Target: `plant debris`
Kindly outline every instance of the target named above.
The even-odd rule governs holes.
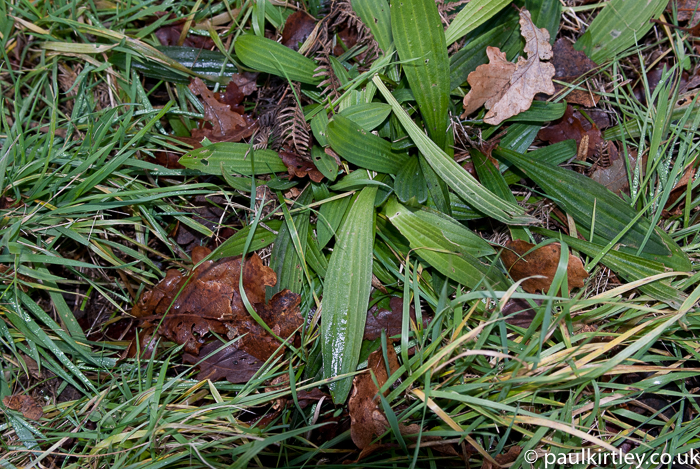
[[[192,137],[198,143],[205,138],[213,142],[237,142],[252,135],[257,127],[257,122],[249,116],[232,110],[232,105],[237,106],[242,101],[244,94],[234,82],[220,98],[228,103],[226,104],[218,100],[201,79],[195,77],[189,85],[190,90],[196,95],[201,97],[204,110],[204,119],[208,124],[192,131]]]
[[[157,330],[158,334],[179,344],[185,344],[185,351],[194,356],[200,354],[200,350],[207,341],[211,332],[233,339],[243,336],[236,344],[237,348],[263,361],[271,357],[282,344],[250,315],[244,303],[239,288],[242,261],[240,257],[203,262],[187,275],[175,270],[169,270],[165,278],[151,290],[144,293],[131,311],[134,316],[141,319],[143,327],[160,325]],[[272,297],[269,303],[265,303],[265,288],[276,284],[277,278],[275,272],[263,265],[258,255],[254,254],[248,257],[243,267],[243,285],[246,297],[256,313],[275,335],[283,340],[290,338],[301,325],[302,320],[299,310],[300,296],[287,290],[283,290]],[[211,252],[208,248],[196,247],[191,256],[196,265]]]
[[[578,159],[583,160],[594,157],[601,149],[605,145],[601,132],[595,123],[591,123],[569,105],[562,117],[551,125],[539,131],[538,136],[540,140],[548,142],[552,144],[571,139],[575,139],[578,147]]]
[[[552,80],[555,74],[555,67],[550,63],[541,62],[552,58],[552,48],[549,42],[549,32],[543,28],[539,29],[534,25],[529,11],[523,9],[520,13],[521,33],[526,41],[524,50],[528,58],[519,57],[516,64],[507,61],[505,53],[494,47],[489,46],[486,51],[490,64],[481,65],[468,75],[468,82],[472,88],[463,100],[464,112],[462,116],[467,117],[483,105],[490,111],[484,117],[484,123],[495,125],[528,109],[537,93],[553,94],[555,90]]]
[[[573,84],[588,73],[597,68],[597,64],[590,60],[585,53],[574,49],[570,41],[564,38],[559,38],[555,43],[553,47],[553,57],[551,62],[555,68],[555,79]],[[595,107],[600,99],[600,95],[592,93],[590,90],[580,89],[576,89],[570,90],[570,88],[560,84],[554,83],[555,91],[558,96],[562,91],[566,90],[565,100],[570,104],[578,104],[588,108]]]
[[[17,394],[10,396],[6,396],[2,401],[5,406],[12,410],[20,411],[24,417],[33,420],[40,420],[43,415],[43,410],[41,405],[31,396],[22,394]]]
[[[545,278],[530,278],[521,284],[523,290],[529,293],[535,293],[540,292],[547,293],[555,276],[560,259],[561,247],[559,243],[554,243],[538,248],[526,255],[525,254],[536,246],[521,240],[511,240],[506,245],[506,249],[502,251],[501,258],[505,267],[515,281],[538,275]],[[569,290],[573,288],[583,288],[584,280],[588,278],[588,274],[584,268],[581,259],[573,255],[569,255],[567,273]]]
[[[390,309],[379,308],[376,304],[368,310],[365,325],[364,340],[375,340],[381,337],[381,331],[385,329],[387,337],[392,337],[401,334],[403,313],[403,299],[399,297],[392,297],[390,301]],[[416,322],[415,308],[411,305],[409,314],[412,321]],[[428,318],[423,317],[424,326],[428,326]]]
[[[389,425],[384,413],[380,410],[377,384],[381,387],[385,384],[389,376],[399,369],[398,358],[392,346],[387,346],[387,354],[389,369],[387,373],[384,357],[381,349],[372,352],[368,360],[368,372],[357,375],[353,380],[353,388],[348,403],[348,408],[351,419],[351,438],[358,448],[363,449],[368,448],[375,437],[384,433]],[[417,433],[421,429],[416,425],[402,426],[402,433]]]

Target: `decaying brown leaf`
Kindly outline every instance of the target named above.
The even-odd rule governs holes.
[[[376,304],[368,310],[365,326],[364,337],[365,340],[374,340],[380,338],[382,330],[386,330],[387,337],[395,336],[401,333],[403,312],[403,299],[398,297],[392,297],[390,301],[390,310],[379,308]],[[412,320],[416,321],[415,309],[411,305],[409,315]],[[424,326],[428,326],[428,317],[423,317]]]
[[[575,50],[571,42],[565,38],[560,38],[555,43],[553,47],[553,57],[551,62],[555,68],[555,79],[569,83],[574,83],[578,81],[580,77],[587,74],[597,68],[597,64],[589,59],[584,52]],[[559,84],[554,84],[556,94],[558,94],[567,89],[566,100],[569,104],[579,104],[585,107],[594,107],[600,99],[599,95],[591,93],[590,91],[581,89],[576,89],[569,91],[569,88]]]
[[[249,381],[263,364],[263,362],[250,355],[242,350],[238,349],[235,344],[228,346],[210,356],[208,355],[222,347],[223,343],[218,340],[207,344],[200,350],[198,357],[188,353],[183,354],[183,360],[188,363],[194,364],[199,362],[204,359],[199,366],[200,371],[195,378],[201,381],[207,379],[214,381],[225,379],[231,383],[244,383]]]
[[[16,394],[11,396],[6,396],[3,400],[3,404],[9,409],[21,412],[24,417],[33,420],[40,420],[43,415],[43,411],[42,407],[32,396]]]
[[[283,345],[275,336],[282,340],[290,338],[303,322],[299,312],[300,296],[286,289],[273,296],[269,303],[264,302],[266,287],[275,285],[277,280],[274,271],[264,265],[257,254],[252,254],[243,264],[243,285],[246,296],[256,313],[273,332],[274,337],[251,316],[245,306],[239,288],[242,261],[241,257],[203,262],[187,275],[175,270],[169,270],[165,278],[150,291],[144,293],[132,310],[132,314],[141,319],[143,327],[158,327],[157,334],[185,346],[185,351],[193,356],[207,356],[199,350],[211,340],[210,331],[233,339],[243,336],[234,347],[264,362]],[[200,262],[211,252],[208,248],[198,247],[191,252],[194,265]],[[233,356],[232,350],[225,350],[207,362],[210,369],[215,363],[221,369],[220,361],[229,359],[228,354]],[[217,371],[218,375],[223,377],[223,371]]]
[[[501,311],[502,314],[505,318],[506,323],[526,329],[529,327],[536,315],[536,311],[531,307],[527,300],[518,298],[510,298]],[[539,299],[534,301],[539,303]]]
[[[541,61],[552,58],[552,48],[549,42],[549,33],[545,28],[539,29],[534,25],[529,12],[523,8],[520,12],[521,33],[526,41],[524,50],[528,58],[519,57],[516,65],[508,62],[504,53],[494,47],[487,47],[488,64],[481,65],[467,77],[472,90],[464,97],[463,105],[465,110],[462,116],[467,116],[483,105],[490,111],[484,116],[484,122],[495,125],[528,109],[537,93],[553,94],[555,90],[552,79],[555,74],[554,65]]]
[[[353,381],[353,388],[348,403],[348,408],[351,419],[351,438],[358,448],[363,449],[368,447],[376,436],[382,434],[389,426],[388,421],[379,406],[378,388],[375,384],[370,372],[373,373],[380,387],[385,384],[389,376],[399,368],[398,359],[393,347],[389,346],[386,351],[390,369],[388,374],[381,349],[372,353],[368,360],[368,372],[356,376]]]
[[[294,177],[302,178],[308,176],[312,181],[317,183],[322,181],[324,177],[323,175],[312,162],[304,159],[294,153],[284,151],[280,151],[279,155],[288,170],[290,177],[290,179]]]
[[[300,46],[302,45],[311,34],[316,26],[316,20],[310,15],[303,11],[297,11],[287,18],[283,31],[282,40],[282,44],[298,52]]]
[[[503,465],[511,463],[515,461],[518,457],[522,449],[520,446],[512,446],[506,453],[495,456],[495,460],[499,465]],[[482,469],[496,469],[492,463],[485,458],[482,464]]]
[[[255,92],[257,88],[256,80],[259,73],[253,72],[242,72],[240,73],[236,73],[232,75],[231,82],[237,85],[237,86],[244,96],[248,96]]]
[[[506,244],[507,249],[502,252],[501,259],[512,277],[516,281],[536,275],[541,275],[545,278],[534,278],[526,280],[521,284],[525,291],[531,293],[542,292],[546,293],[550,286],[556,273],[561,253],[561,247],[559,243],[550,244],[539,248],[524,256],[522,256],[536,246],[521,240],[512,240]],[[574,288],[582,288],[588,275],[580,258],[570,255],[568,265],[567,273],[569,289]]]
[[[208,125],[192,131],[192,137],[197,144],[205,137],[214,142],[236,142],[251,135],[257,126],[257,122],[249,116],[241,114],[232,110],[231,104],[226,104],[217,99],[214,93],[210,91],[201,79],[195,78],[189,85],[190,90],[196,95],[201,96],[204,109],[204,119]],[[237,84],[234,75],[233,84],[236,88],[228,87],[232,89],[218,98],[234,103],[238,98],[238,92],[245,94]],[[180,139],[190,144],[190,139],[182,138]]]
[[[538,134],[539,139],[548,142],[552,144],[571,139],[575,139],[579,148],[579,153],[582,153],[585,158],[593,158],[602,147],[604,142],[601,132],[596,125],[591,123],[569,105],[562,117],[551,125],[541,130]],[[585,140],[585,148],[582,144]]]

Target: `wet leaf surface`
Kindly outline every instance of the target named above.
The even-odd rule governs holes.
[[[550,63],[541,62],[552,58],[552,48],[549,42],[549,32],[545,29],[539,29],[534,25],[529,11],[522,9],[520,15],[521,32],[526,42],[524,50],[528,58],[519,57],[516,64],[507,61],[505,53],[494,47],[487,47],[488,64],[481,65],[467,77],[472,90],[463,99],[464,110],[463,117],[468,116],[483,105],[490,111],[484,116],[484,122],[495,125],[528,109],[537,93],[553,94],[555,90],[552,80],[555,74],[555,67]]]
[[[514,280],[518,280],[537,275],[543,276],[545,278],[534,278],[524,281],[521,285],[526,292],[533,293],[541,292],[546,293],[551,285],[557,269],[561,252],[561,246],[557,243],[550,244],[539,248],[524,256],[523,255],[536,246],[521,240],[513,240],[506,244],[506,249],[502,252],[501,257],[504,265]],[[588,278],[588,274],[584,268],[581,259],[573,255],[569,255],[568,268],[567,272],[569,289],[574,288],[583,288],[584,280]]]
[[[3,398],[3,404],[11,410],[20,411],[24,417],[33,420],[40,420],[43,415],[43,408],[32,396],[15,394],[14,395]]]

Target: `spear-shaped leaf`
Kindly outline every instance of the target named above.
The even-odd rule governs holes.
[[[636,254],[637,249],[644,245],[643,251],[639,255],[647,259],[659,262],[676,271],[687,271],[692,268],[687,256],[668,234],[654,227],[648,241],[644,244],[647,233],[652,228],[648,219],[643,217],[634,223],[630,223],[639,213],[605,187],[589,178],[570,170],[539,162],[528,155],[524,155],[498,147],[493,154],[510,162],[541,187],[550,198],[569,214],[586,230],[590,230],[595,215],[595,236],[610,242],[631,225],[619,241],[623,246],[620,250]]]
[[[443,27],[435,2],[420,0],[394,0],[391,5],[391,24],[394,41],[411,89],[430,136],[441,149],[445,146],[448,121],[449,94],[450,90],[449,61]]]
[[[475,209],[506,224],[523,225],[534,222],[534,219],[526,215],[523,208],[500,198],[484,187],[422,132],[389,91],[378,76],[374,76],[373,82],[380,91],[407,132],[436,174],[442,178],[449,187]]]
[[[338,238],[329,261],[325,280],[321,324],[323,351],[324,377],[329,378],[355,371],[358,363],[363,336],[371,288],[375,216],[374,205],[377,188],[370,186],[364,188],[357,197],[338,233]],[[342,403],[346,401],[352,385],[350,377],[329,384],[334,403]]]

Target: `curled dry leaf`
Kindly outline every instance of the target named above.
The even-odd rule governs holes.
[[[237,257],[203,262],[186,276],[175,269],[168,271],[165,278],[150,291],[144,293],[132,310],[132,314],[141,319],[144,327],[161,325],[157,330],[158,334],[179,344],[184,344],[186,352],[193,355],[200,354],[201,347],[209,340],[209,332],[225,335],[230,339],[245,335],[235,344],[238,348],[260,360],[266,360],[283,344],[268,332],[248,313],[239,290],[242,258]],[[276,284],[276,273],[264,265],[258,255],[254,254],[247,258],[243,266],[243,286],[247,298],[260,318],[277,336],[284,340],[293,335],[303,322],[299,312],[300,296],[285,289],[273,296],[269,303],[265,303],[265,288]],[[211,252],[208,248],[196,247],[192,254],[193,263],[197,264]]]
[[[302,178],[308,176],[312,181],[317,183],[322,181],[324,177],[323,175],[312,162],[305,160],[295,153],[280,151],[279,155],[288,170],[290,177],[290,179],[294,177]]]
[[[507,243],[507,249],[502,252],[501,259],[512,277],[516,281],[536,275],[541,275],[545,278],[534,278],[526,280],[521,284],[523,289],[528,293],[547,292],[555,276],[561,253],[561,247],[559,243],[555,243],[544,246],[524,255],[536,246],[521,240],[514,240]],[[568,285],[569,289],[574,288],[582,288],[588,275],[580,258],[570,255],[567,269]]]
[[[484,119],[486,123],[495,125],[528,109],[537,93],[553,94],[555,90],[552,80],[556,70],[553,65],[542,61],[552,58],[552,49],[549,43],[549,33],[545,28],[537,29],[528,10],[522,9],[520,13],[521,32],[526,42],[524,50],[528,58],[519,57],[516,65],[507,61],[505,53],[494,47],[487,47],[488,64],[481,65],[468,75],[468,81],[472,89],[464,98],[463,105],[465,110],[463,116],[467,116],[483,105],[489,110]]]
[[[373,352],[368,359],[368,371],[354,377],[352,392],[348,402],[348,408],[351,419],[351,438],[358,448],[363,449],[368,448],[376,435],[381,435],[390,426],[379,406],[378,388],[375,384],[370,372],[373,373],[380,387],[386,383],[388,376],[394,373],[399,367],[398,359],[393,347],[389,346],[386,351],[390,369],[388,374],[381,349]]]
[[[15,394],[11,396],[6,396],[3,400],[3,404],[9,409],[21,412],[24,417],[33,420],[40,420],[43,415],[43,408],[32,396]]]

